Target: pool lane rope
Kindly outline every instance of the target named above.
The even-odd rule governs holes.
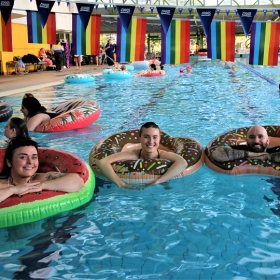
[[[268,77],[264,75],[263,75],[259,72],[254,69],[253,69],[245,64],[237,60],[236,60],[238,63],[248,70],[255,74],[261,78],[274,85],[277,85],[278,87],[279,83]]]

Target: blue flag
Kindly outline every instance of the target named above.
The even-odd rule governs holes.
[[[169,8],[157,7],[157,9],[161,22],[163,29],[166,35],[168,32],[168,30],[175,11],[175,8]]]
[[[255,15],[256,15],[257,9],[237,9],[240,20],[246,37],[247,37],[249,31],[253,20]]]
[[[44,28],[47,21],[48,17],[55,2],[56,1],[48,1],[36,0],[37,7],[40,18],[42,25],[43,29]]]
[[[133,6],[117,6],[118,12],[123,26],[126,32],[127,32],[129,26],[131,21],[132,16],[134,12],[135,7]]]
[[[95,5],[94,4],[90,4],[76,3],[80,18],[83,26],[84,32],[86,31],[90,17],[92,13],[92,11]]]
[[[201,9],[197,9],[198,14],[202,24],[205,34],[205,35],[207,39],[209,28],[210,30],[211,23],[213,18],[216,11],[216,9],[210,9],[205,8]]]
[[[2,16],[4,20],[5,24],[6,25],[10,17],[12,9],[13,9],[14,1],[15,0],[11,0],[7,1],[0,1],[0,8]]]

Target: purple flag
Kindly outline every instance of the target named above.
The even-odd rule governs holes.
[[[7,24],[7,23],[10,17],[12,9],[13,9],[14,1],[15,0],[9,0],[7,1],[0,1],[0,7],[1,13],[5,23],[6,26]]]
[[[133,6],[119,6],[117,5],[118,12],[121,20],[122,25],[124,28],[127,33],[128,28],[130,24],[131,20],[135,7]]]
[[[201,9],[197,9],[198,14],[202,24],[205,34],[205,35],[207,39],[209,28],[210,30],[211,23],[213,18],[216,11],[216,9],[208,9],[205,8]]]
[[[48,17],[55,2],[56,1],[50,1],[36,0],[37,7],[39,14],[42,25],[43,29],[44,28],[47,21]]]
[[[174,11],[175,13],[175,8],[169,8],[157,7],[157,9],[161,22],[163,29],[165,33],[166,34],[167,34],[171,21],[173,17]]]
[[[83,26],[84,32],[86,31],[90,17],[92,13],[92,11],[95,5],[93,4],[80,3],[76,3],[79,15]]]
[[[255,15],[257,11],[257,9],[237,9],[240,20],[245,34],[245,37],[247,37],[249,31],[253,20]]]

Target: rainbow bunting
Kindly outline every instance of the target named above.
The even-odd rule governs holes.
[[[278,62],[279,35],[280,33],[280,23],[264,22],[253,22],[251,28],[250,54],[249,59],[249,64],[255,65],[277,66]]]
[[[180,64],[189,62],[190,44],[190,21],[186,20],[172,20],[166,35],[162,26],[161,29],[161,60],[163,64]]]
[[[28,38],[28,43],[49,44],[56,44],[56,18],[55,13],[50,13],[44,29],[41,22],[40,17],[38,12],[31,11],[27,11],[27,18]]]
[[[117,25],[117,62],[143,61],[144,59],[145,38],[146,32],[146,28],[147,20],[140,18],[132,18],[126,34],[120,18],[118,18]]]
[[[216,59],[220,59],[228,61],[233,61],[234,63],[235,57],[235,22],[226,21],[228,22],[222,22],[212,21],[210,29],[208,33],[207,44],[207,54],[208,58]]]
[[[13,51],[12,42],[12,34],[11,19],[11,15],[6,25],[0,10],[0,53],[1,51],[6,52],[11,52]]]
[[[73,50],[73,54],[78,55],[99,55],[100,47],[100,33],[101,19],[101,15],[91,15],[87,27],[86,31],[84,31],[81,20],[79,14],[72,14],[72,22]]]

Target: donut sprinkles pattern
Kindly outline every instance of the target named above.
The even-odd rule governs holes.
[[[223,170],[230,171],[237,167],[241,167],[247,165],[251,166],[251,168],[254,166],[271,167],[277,171],[280,171],[280,163],[272,162],[268,160],[262,161],[264,160],[250,159],[246,158],[225,162],[217,162],[212,158],[212,154],[215,149],[220,146],[233,146],[238,145],[237,142],[246,141],[246,136],[248,131],[250,127],[245,127],[241,128],[235,129],[218,136],[211,141],[207,146],[205,150],[205,154],[212,163]],[[268,134],[269,138],[273,137],[274,138],[279,138],[279,145],[280,143],[280,126],[264,126]],[[260,172],[255,172],[258,173]]]
[[[150,159],[146,160],[138,159],[132,160],[123,160],[112,163],[112,166],[116,174],[123,178],[122,175],[128,179],[132,179],[141,180],[141,174],[143,179],[151,179],[157,175],[163,175],[174,162],[164,159]],[[107,138],[100,141],[92,150],[90,156],[90,165],[93,170],[98,176],[103,177],[96,165],[96,162],[109,155],[121,152],[124,146],[129,143],[132,144],[140,144],[139,135],[139,130],[130,130],[111,135]],[[161,131],[161,136],[160,145],[161,145],[177,154],[182,156],[188,163],[188,169],[200,161],[203,152],[203,148],[200,142],[193,138],[181,137],[173,137]],[[176,177],[183,176],[180,175]]]

